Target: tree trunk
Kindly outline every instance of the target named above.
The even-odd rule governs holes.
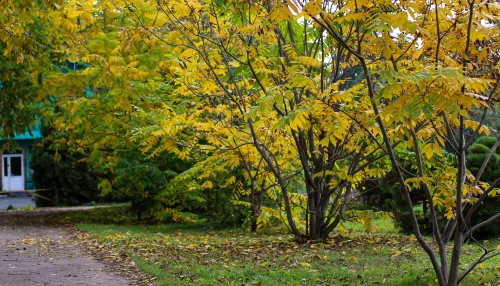
[[[208,220],[209,222],[212,221],[212,215],[210,205],[210,194],[209,189],[205,189],[206,203],[206,211],[208,215]]]
[[[251,232],[254,233],[257,231],[257,223],[258,215],[254,214],[252,215],[251,224]]]
[[[319,239],[318,234],[319,234],[318,223],[317,206],[315,200],[315,192],[318,190],[314,190],[311,186],[307,188],[308,192],[308,203],[307,201],[309,212],[308,214],[309,218],[309,233],[307,234],[309,239],[314,241]]]
[[[309,220],[309,234],[308,232],[309,239],[314,241],[325,240],[333,229],[329,229],[330,223],[326,218],[327,214],[327,210],[331,200],[321,198],[321,195],[329,191],[326,189],[317,189],[312,191],[308,197],[308,206],[310,219]]]

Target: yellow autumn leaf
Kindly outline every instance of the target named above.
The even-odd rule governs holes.
[[[382,52],[384,57],[388,60],[390,59],[392,55],[392,51],[388,48],[384,48]]]
[[[270,264],[270,262],[266,261],[262,263],[261,262],[260,266],[266,266]]]
[[[310,268],[311,266],[309,263],[305,262],[301,262],[299,263],[302,267],[306,268]]]
[[[80,11],[76,11],[72,9],[68,11],[67,14],[67,18],[70,19],[77,18],[81,13]]]
[[[433,145],[433,149],[436,154],[440,156],[443,156],[441,148],[439,144],[438,143],[434,143]]]
[[[309,67],[318,68],[322,66],[322,63],[315,59],[310,57],[304,56],[300,56],[299,58],[299,62],[304,65]]]
[[[320,13],[322,9],[321,6],[321,1],[322,0],[318,1],[313,0],[309,2],[304,6],[303,11],[307,14],[314,17]]]

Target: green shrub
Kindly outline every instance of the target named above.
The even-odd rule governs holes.
[[[481,177],[481,181],[492,182],[497,178],[500,177],[500,155],[497,154],[493,154],[489,162],[486,166],[485,170]],[[471,154],[466,157],[468,163],[468,167],[472,174],[476,175],[480,168],[481,168],[482,164],[487,156],[487,152],[482,154]]]
[[[488,151],[486,151],[486,153],[489,152],[489,149],[492,148],[495,143],[497,139],[497,138],[489,136],[484,136],[486,137],[481,137],[477,139],[474,143],[474,145],[479,144],[481,144],[488,147]],[[500,148],[497,148],[495,152],[500,155]]]
[[[33,171],[33,180],[37,189],[48,189],[40,193],[41,197],[36,197],[36,204],[38,207],[51,206],[73,206],[94,203],[122,202],[127,198],[115,192],[111,192],[105,196],[102,196],[98,188],[99,182],[103,179],[111,179],[111,174],[106,171],[93,169],[86,160],[88,154],[75,152],[68,146],[57,144],[57,150],[54,149],[53,142],[48,139],[59,136],[46,126],[42,126],[41,131],[45,139],[31,149],[30,166]]]
[[[466,158],[469,170],[473,175],[477,175],[477,174],[489,152],[491,147],[494,145],[497,139],[494,137],[479,137],[469,149],[469,154]],[[483,221],[500,212],[500,197],[486,199],[478,210],[476,214],[472,219],[471,223],[474,225]],[[497,149],[495,153],[492,156],[481,177],[481,181],[491,183],[495,180],[500,177],[500,149]],[[473,234],[475,238],[500,237],[500,223],[492,223],[487,227],[480,229]]]
[[[185,186],[177,185],[172,182],[178,175],[191,167],[191,162],[185,162],[166,152],[162,153],[155,157],[149,158],[145,158],[138,149],[134,149],[118,154],[119,160],[114,169],[113,187],[117,189],[130,200],[132,204],[132,208],[136,213],[138,220],[142,220],[168,222],[194,222],[196,219],[192,212],[204,207],[200,204],[204,201],[199,192],[190,190],[189,186]]]
[[[56,152],[48,149],[46,145],[41,145],[33,148],[31,155],[31,167],[33,171],[33,181],[38,189],[49,189],[40,194],[45,198],[38,197],[36,202],[38,207],[59,205],[71,206],[84,204],[92,201],[101,202],[106,201],[100,194],[97,185],[102,174],[95,173],[90,169],[86,163],[81,161],[84,155],[78,154],[72,154],[63,149]]]
[[[479,154],[488,153],[491,147],[489,147],[485,145],[478,143],[476,144],[474,144],[468,149],[469,153],[474,154]]]

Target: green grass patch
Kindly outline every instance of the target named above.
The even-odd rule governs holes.
[[[230,229],[218,230],[209,228],[205,223],[188,224],[146,225],[136,224],[107,225],[95,222],[80,224],[78,228],[90,233],[102,243],[124,251],[132,258],[143,271],[158,278],[159,285],[422,285],[437,284],[427,256],[420,248],[413,237],[399,234],[391,220],[377,218],[374,222],[378,232],[369,234],[365,233],[362,226],[355,223],[348,223],[349,233],[335,233],[332,238],[324,243],[312,244],[295,244],[291,235],[270,231],[254,234],[238,229]],[[500,281],[500,256],[479,265],[461,285],[472,285],[480,283],[490,283],[494,285]],[[480,255],[480,249],[473,245],[465,246],[463,259],[464,265]],[[483,242],[489,248],[494,248],[500,243],[498,239]],[[97,219],[95,213],[84,218],[88,221]],[[93,210],[102,215],[105,210]],[[81,220],[84,215],[77,215]]]

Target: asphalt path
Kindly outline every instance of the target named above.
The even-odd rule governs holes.
[[[80,247],[70,236],[71,228],[55,223],[54,216],[66,211],[87,209],[88,207],[66,208],[40,210],[0,212],[0,285],[7,286],[30,285],[102,285],[111,286],[140,285],[140,283],[128,279],[116,271],[116,267],[111,267]]]

